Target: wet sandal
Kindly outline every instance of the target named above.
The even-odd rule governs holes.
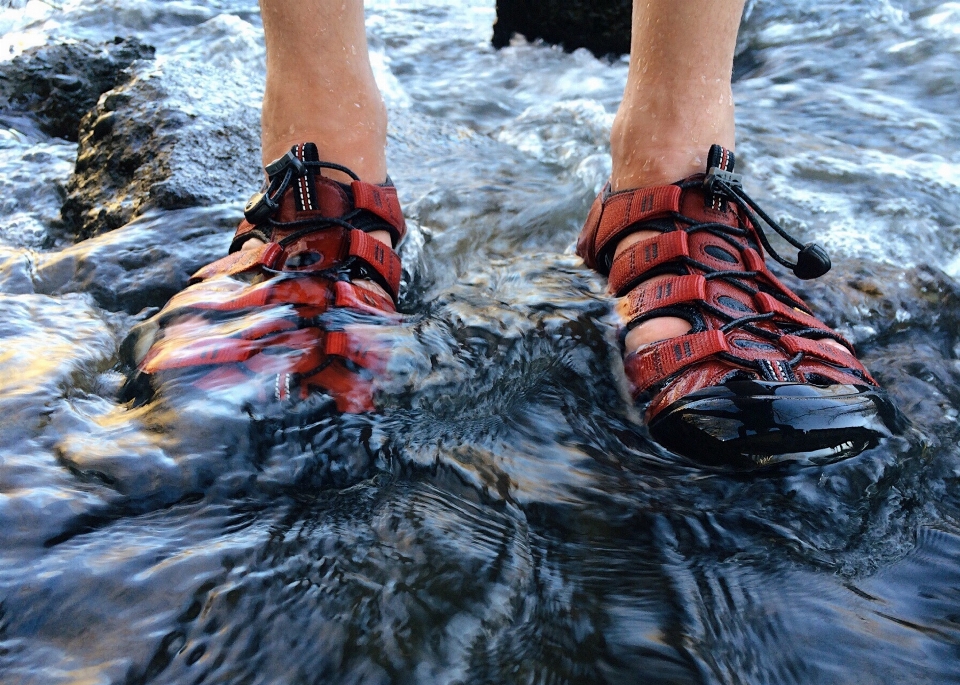
[[[207,392],[243,386],[255,389],[256,400],[286,402],[304,400],[318,391],[332,397],[339,412],[355,413],[373,410],[373,379],[385,369],[385,352],[377,347],[369,322],[394,320],[401,277],[401,261],[393,249],[367,234],[372,231],[388,231],[396,248],[405,235],[405,223],[394,186],[365,183],[346,167],[321,161],[315,144],[305,142],[266,167],[268,179],[263,189],[250,199],[227,256],[201,269],[192,277],[190,286],[173,298],[135,337],[133,356],[139,371],[131,386],[156,385],[155,379],[184,378],[193,386]],[[354,181],[345,185],[322,175],[322,169],[334,169],[349,175]],[[253,237],[264,243],[252,249],[241,249]],[[379,289],[354,284],[360,279],[377,284]]]
[[[636,401],[646,403],[645,419],[654,438],[669,449],[700,462],[719,467],[754,468],[785,462],[824,463],[857,454],[897,430],[902,420],[896,408],[857,358],[851,343],[817,319],[805,304],[766,268],[764,252],[803,279],[818,278],[830,269],[830,259],[819,245],[801,245],[766,214],[744,193],[731,152],[715,144],[709,152],[707,170],[671,185],[613,193],[607,186],[594,203],[576,247],[588,266],[609,277],[609,291],[620,298],[626,325],[623,335],[644,321],[663,316],[684,318],[692,327],[688,334],[653,343],[626,355],[624,365]],[[775,253],[761,227],[761,219],[800,251],[795,263]],[[612,257],[619,240],[639,230],[654,230],[660,234],[639,242]]]

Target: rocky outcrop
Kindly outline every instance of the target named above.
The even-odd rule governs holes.
[[[243,93],[251,87],[239,71],[224,71],[209,65],[168,62],[161,66],[146,65],[133,80],[105,94],[81,122],[76,169],[67,186],[67,197],[62,209],[63,221],[81,240],[120,227],[152,208],[168,210],[230,202],[242,203],[260,185],[259,104],[254,96],[249,99],[223,95]]]
[[[528,40],[541,39],[549,43],[562,45],[567,51],[585,47],[598,56],[629,53],[632,0],[605,0],[601,2],[584,0],[497,0],[497,20],[494,27],[493,44],[498,48],[508,45],[514,34],[521,34]]]
[[[41,131],[49,135],[77,142],[80,122],[85,113],[95,106],[101,94],[116,87],[129,77],[128,69],[136,60],[151,60],[154,55],[154,48],[133,38],[118,38],[100,45],[84,41],[47,45],[33,48],[6,63],[0,64],[0,113],[8,117],[27,116],[34,120]]]

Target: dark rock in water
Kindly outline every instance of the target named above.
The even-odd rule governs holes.
[[[134,38],[118,38],[100,45],[84,41],[47,45],[34,48],[0,66],[0,111],[9,116],[29,114],[45,134],[77,142],[80,121],[84,114],[95,106],[102,93],[112,89],[129,78],[130,74],[126,71],[136,60],[153,59],[155,49]]]
[[[960,284],[938,269],[922,266],[905,270],[895,265],[864,260],[850,260],[815,281],[801,281],[790,275],[781,274],[782,280],[808,303],[815,313],[829,325],[833,326],[859,346],[885,345],[898,336],[911,331],[922,331],[929,339],[932,334],[943,332],[952,336],[960,328]]]
[[[105,94],[81,122],[76,169],[69,182],[62,212],[64,223],[81,239],[120,227],[151,208],[176,209],[230,202],[242,203],[260,184],[259,100],[250,81],[240,71],[226,72],[207,65],[169,62],[162,67],[146,64],[133,80]]]
[[[600,2],[580,0],[497,0],[497,20],[494,26],[493,44],[498,48],[508,45],[515,32],[521,34],[529,40],[541,39],[549,43],[562,45],[567,51],[583,47],[600,56],[610,54],[625,54],[629,52],[631,27],[631,0],[607,0]]]
[[[36,291],[49,294],[76,292],[91,293],[99,306],[110,311],[124,311],[133,314],[145,308],[162,306],[172,295],[186,287],[190,275],[202,266],[225,254],[234,228],[238,222],[238,210],[230,204],[170,212],[152,212],[117,231],[83,242],[57,253],[41,254],[34,268]]]
[[[239,220],[240,210],[231,204],[169,212],[154,211],[116,231],[77,244],[60,251],[40,252],[29,250],[0,250],[0,289],[7,293],[30,294],[35,293],[56,296],[82,292],[91,294],[98,306],[109,311],[121,311],[134,314],[146,308],[160,307],[175,293],[183,289],[192,273],[225,253],[233,230]]]

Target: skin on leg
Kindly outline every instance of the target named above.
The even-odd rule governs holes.
[[[266,44],[267,77],[262,112],[262,151],[264,165],[283,155],[295,144],[310,140],[318,145],[323,159],[349,167],[365,181],[379,183],[386,179],[385,153],[387,118],[386,108],[376,84],[369,61],[362,0],[261,0],[260,4]]]
[[[286,153],[293,145],[307,141],[317,143],[321,159],[348,167],[364,181],[381,184],[387,177],[385,153],[387,122],[386,108],[375,81],[369,58],[362,0],[259,0],[265,35],[267,74],[262,113],[262,156],[264,165]],[[370,236],[389,246],[392,242],[387,231],[373,231]],[[350,182],[348,175],[325,169],[324,174],[339,181]],[[356,281],[356,285],[387,294],[377,285],[369,281]],[[251,249],[263,244],[255,238],[244,243],[243,249]]]

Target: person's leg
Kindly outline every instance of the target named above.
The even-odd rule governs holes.
[[[594,201],[576,248],[587,264],[608,276],[609,293],[621,297],[618,307],[626,329],[624,369],[634,397],[645,405],[644,417],[653,438],[670,449],[712,465],[754,468],[792,461],[815,463],[849,456],[867,448],[899,426],[896,409],[856,356],[851,344],[817,318],[803,302],[766,268],[764,255],[791,268],[799,278],[815,278],[830,268],[822,248],[787,238],[797,250],[797,262],[776,253],[765,237],[763,225],[788,238],[744,193],[734,170],[734,110],[731,89],[732,63],[743,0],[634,0],[632,51],[626,91],[611,132],[612,184]]]
[[[387,177],[385,153],[387,114],[369,62],[362,0],[260,0],[267,54],[267,77],[262,114],[262,151],[264,165],[286,153],[293,145],[309,140],[317,144],[324,159],[350,168],[365,181],[380,183]]]
[[[611,136],[613,167],[611,182],[614,191],[669,184],[704,169],[706,151],[713,142],[734,150],[734,106],[731,87],[732,64],[744,0],[634,0],[630,64],[624,96],[613,125]],[[626,339],[627,352],[652,342],[686,333],[691,326],[684,319],[664,317],[648,321],[631,330]],[[624,238],[616,248],[616,254],[637,242],[655,235],[654,231],[639,231]]]

